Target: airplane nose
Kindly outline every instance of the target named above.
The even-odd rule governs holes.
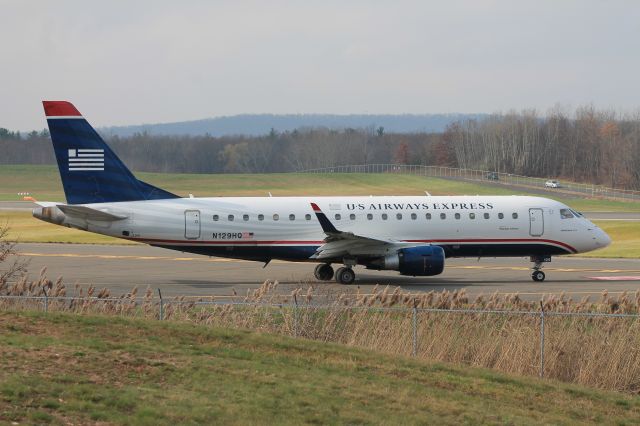
[[[612,241],[609,235],[604,231],[600,228],[596,228],[596,240],[599,245],[600,246],[604,248],[610,245]]]

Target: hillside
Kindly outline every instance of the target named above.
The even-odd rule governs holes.
[[[156,135],[189,135],[194,136],[208,134],[212,136],[222,136],[237,135],[258,136],[268,134],[272,128],[280,132],[289,131],[302,128],[316,128],[320,127],[339,130],[349,128],[355,129],[384,127],[386,132],[399,133],[434,132],[443,132],[448,125],[456,121],[470,119],[479,119],[487,116],[487,114],[406,114],[402,115],[380,114],[355,114],[345,115],[323,114],[240,114],[242,115],[227,116],[180,122],[106,127],[99,129],[104,135],[125,137],[138,133],[146,132]]]
[[[0,353],[4,367],[0,372],[0,420],[15,422],[70,424],[101,422],[112,424],[150,424],[203,423],[236,424],[259,423],[297,424],[312,423],[436,423],[440,424],[481,423],[553,424],[632,423],[640,417],[640,397],[527,378],[515,377],[482,370],[396,358],[341,346],[254,333],[177,323],[56,314],[1,312],[0,317]]]

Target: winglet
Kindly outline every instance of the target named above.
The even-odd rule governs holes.
[[[341,232],[337,230],[327,217],[322,211],[316,203],[311,203],[311,206],[316,216],[319,221],[322,228],[325,233],[338,233]]]

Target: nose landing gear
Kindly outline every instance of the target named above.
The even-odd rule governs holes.
[[[532,256],[529,260],[535,264],[532,268],[533,271],[531,276],[534,281],[539,282],[544,281],[546,277],[545,273],[541,270],[543,266],[543,263],[550,262],[552,258],[549,256]]]
[[[537,270],[532,273],[532,279],[537,282],[539,282],[544,281],[544,280],[546,276],[544,272],[540,270]]]

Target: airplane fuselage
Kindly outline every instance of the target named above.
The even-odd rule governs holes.
[[[206,255],[268,262],[273,259],[318,262],[313,275],[323,282],[335,278],[338,283],[351,284],[355,281],[354,265],[362,265],[370,269],[394,270],[408,276],[431,276],[443,273],[446,257],[529,256],[533,264],[532,280],[543,281],[546,275],[540,269],[552,256],[585,252],[604,247],[611,242],[606,233],[564,204],[546,198],[515,196],[462,196],[294,197],[272,197],[184,198],[136,178],[74,106],[68,101],[42,101],[65,194],[68,204],[41,202],[32,214],[36,217],[49,222],[165,248]],[[333,271],[333,263],[345,265]]]
[[[540,197],[512,196],[387,196],[350,197],[251,197],[187,198],[92,204],[85,205],[93,209],[124,217],[121,221],[103,221],[58,214],[56,223],[119,238],[123,238],[165,248],[206,255],[261,261],[276,259],[291,261],[318,261],[311,257],[324,242],[325,235],[309,203],[317,203],[334,225],[344,232],[418,245],[432,244],[442,247],[447,257],[547,256],[580,253],[604,247],[611,241],[601,229],[560,202]],[[356,264],[367,264],[369,260],[385,253],[368,253],[360,258],[354,255]],[[33,211],[36,217],[43,218],[42,212]],[[324,261],[342,263],[343,258]]]

